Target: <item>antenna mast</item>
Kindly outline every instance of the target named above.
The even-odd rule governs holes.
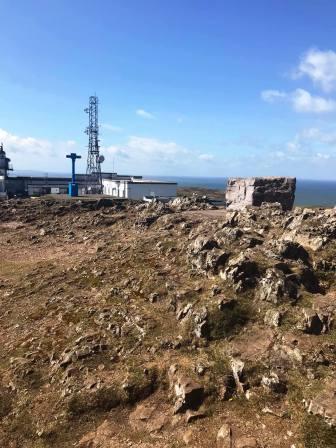
[[[86,189],[88,193],[96,193],[101,194],[103,191],[101,168],[101,164],[104,160],[103,156],[100,156],[99,149],[99,136],[98,113],[98,96],[89,96],[89,107],[84,110],[89,116],[89,124],[85,131],[85,132],[89,137],[87,162],[86,179]]]

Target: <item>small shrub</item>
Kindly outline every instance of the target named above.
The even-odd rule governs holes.
[[[236,333],[244,326],[245,326],[251,317],[251,308],[248,303],[238,301],[233,303],[231,307],[227,307],[223,310],[216,309],[211,311],[209,316],[209,320],[210,338],[214,340],[224,338]]]
[[[12,407],[12,400],[9,394],[4,391],[5,390],[0,389],[0,418],[2,418],[4,417],[11,411]]]
[[[79,416],[85,413],[95,410],[107,411],[112,409],[118,406],[123,400],[122,394],[114,387],[105,387],[92,392],[81,392],[76,394],[69,400],[68,405],[68,409],[69,413],[73,416]]]
[[[155,390],[157,383],[157,373],[155,369],[151,369],[145,372],[141,369],[135,368],[129,378],[128,381],[129,386],[128,386],[126,391],[127,395],[127,401],[132,404],[140,400],[147,398]]]
[[[305,448],[336,448],[336,427],[330,427],[323,421],[321,417],[308,415],[305,419],[302,426],[302,437]]]

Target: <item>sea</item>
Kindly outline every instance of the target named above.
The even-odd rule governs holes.
[[[297,179],[297,183],[295,203],[296,206],[332,207],[336,206],[336,180],[317,180]],[[224,190],[227,182],[227,178],[211,177],[188,177],[166,176],[145,176],[148,178],[154,178],[159,180],[176,181],[179,187],[196,187],[212,189]]]
[[[297,184],[295,204],[296,206],[332,207],[336,206],[336,180],[319,180],[297,179]],[[228,179],[224,177],[198,177],[176,176],[161,176],[145,175],[142,177],[146,178],[167,181],[173,181],[178,183],[178,187],[195,187],[220,190],[224,191]],[[43,175],[50,176],[62,176],[66,177],[71,175],[66,173],[43,173],[36,171],[25,171],[14,171],[12,175],[18,175],[39,176]]]

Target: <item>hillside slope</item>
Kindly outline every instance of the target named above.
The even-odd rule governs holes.
[[[336,311],[336,209],[298,209],[285,213],[275,206],[234,212],[212,208],[205,200],[179,199],[168,205],[156,204],[150,205],[108,200],[75,200],[44,198],[0,202],[0,417],[0,446],[13,448],[76,447],[85,448],[140,447],[288,447],[327,448],[336,446],[336,331],[334,323]]]

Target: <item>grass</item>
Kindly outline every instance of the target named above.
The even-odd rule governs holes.
[[[237,301],[231,306],[226,308],[222,311],[218,309],[211,310],[209,314],[209,318],[210,338],[214,340],[225,338],[234,334],[247,324],[253,314],[252,311],[251,306],[248,302],[242,301]]]
[[[305,448],[336,448],[336,427],[330,427],[325,423],[321,417],[309,415],[304,419],[301,429],[302,439]]]
[[[73,395],[70,399],[68,403],[68,412],[70,416],[75,418],[94,410],[101,411],[108,411],[118,406],[125,399],[122,395],[120,391],[114,386],[104,387],[93,392],[81,392]]]

